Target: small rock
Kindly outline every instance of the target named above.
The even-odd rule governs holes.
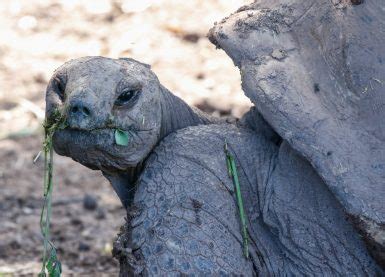
[[[27,207],[23,207],[22,210],[24,214],[28,215],[33,213],[33,210],[31,208]]]
[[[8,245],[10,248],[14,249],[18,249],[21,247],[21,243],[20,245],[19,241],[15,240],[12,240]]]
[[[197,33],[187,33],[182,36],[182,39],[188,42],[195,43],[197,43],[199,40],[201,36]]]
[[[198,73],[196,76],[197,79],[200,80],[204,79],[205,78],[205,74],[203,73]]]
[[[77,226],[83,225],[83,223],[81,219],[79,218],[72,218],[70,222],[71,222],[72,225]]]
[[[82,242],[80,242],[78,248],[79,251],[89,251],[91,248],[89,244]]]
[[[97,208],[98,204],[97,205],[97,200],[94,196],[86,194],[84,197],[83,202],[83,207],[88,210],[95,210]]]

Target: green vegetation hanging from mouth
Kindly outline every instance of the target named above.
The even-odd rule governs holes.
[[[61,114],[59,110],[55,110],[49,120],[46,120],[43,125],[45,133],[45,138],[43,143],[44,159],[44,200],[40,218],[40,228],[44,239],[43,262],[41,272],[39,273],[39,277],[47,276],[46,272],[51,277],[59,277],[61,274],[61,264],[57,257],[57,252],[55,246],[50,240],[50,224],[52,200],[53,182],[53,148],[52,139],[56,130],[60,130],[66,128],[66,118]]]
[[[40,225],[41,231],[44,241],[44,246],[42,264],[42,268],[39,274],[39,277],[43,277],[47,276],[52,277],[57,277],[61,276],[62,269],[61,268],[61,263],[57,256],[57,250],[50,238],[50,227],[52,204],[53,180],[53,167],[54,163],[53,158],[53,137],[56,131],[67,129],[68,125],[65,116],[57,109],[52,114],[43,124],[44,131],[45,133],[43,145],[44,159],[44,181],[43,194],[44,200],[40,218]],[[131,130],[124,130],[110,126],[106,128],[98,128],[94,130],[103,129],[107,129],[114,130],[115,143],[120,146],[128,146],[132,136]]]

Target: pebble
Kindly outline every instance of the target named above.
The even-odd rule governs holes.
[[[86,194],[83,199],[83,207],[87,210],[94,210],[96,209],[98,205],[96,197],[92,196],[93,195]]]
[[[89,244],[82,242],[80,242],[78,246],[78,250],[81,251],[89,251],[91,248]]]

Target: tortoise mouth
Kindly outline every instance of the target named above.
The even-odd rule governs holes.
[[[119,128],[106,127],[89,130],[67,127],[61,130],[58,130],[54,133],[53,140],[54,151],[60,155],[71,157],[74,160],[92,169],[107,171],[123,171],[135,166],[146,158],[156,143],[158,135],[156,131],[152,129],[137,130],[133,129],[128,129],[129,139],[127,146],[118,145],[115,140],[115,131]]]
[[[122,127],[111,125],[102,126],[100,127],[86,128],[75,126],[67,125],[66,127],[61,130],[77,131],[81,131],[91,133],[106,130],[113,131],[118,130],[122,130],[130,132],[150,132],[154,130],[153,128],[147,129],[141,128],[143,129],[139,129],[132,125],[127,127]]]

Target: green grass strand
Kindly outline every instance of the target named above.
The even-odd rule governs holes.
[[[243,201],[242,196],[239,179],[236,165],[234,157],[231,154],[228,149],[228,146],[226,140],[225,142],[225,146],[226,162],[229,175],[232,177],[235,189],[236,195],[236,199],[239,211],[240,220],[241,226],[241,230],[243,242],[243,252],[245,257],[249,259],[248,238],[247,228],[246,215],[244,209]]]

